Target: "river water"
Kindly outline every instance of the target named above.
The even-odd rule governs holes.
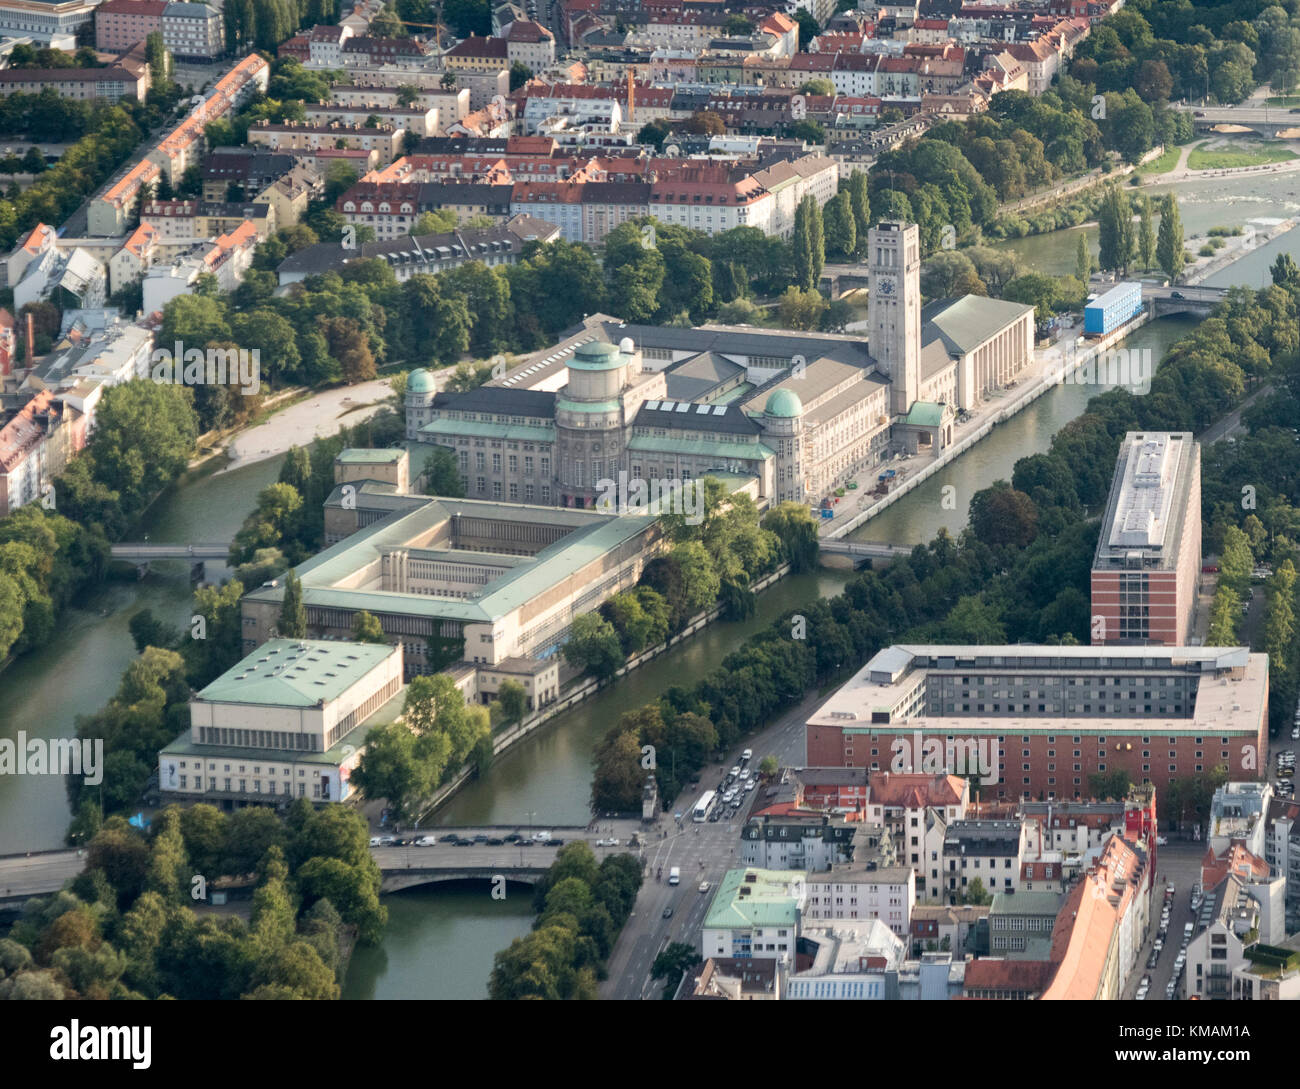
[[[146,607],[176,627],[188,627],[191,599],[188,562],[160,562],[143,581],[106,582],[61,618],[59,636],[50,645],[13,663],[0,677],[0,737],[15,739],[20,730],[28,736],[65,737],[74,735],[76,716],[95,713],[108,701],[136,652],[127,626],[133,614]],[[151,508],[138,531],[159,542],[207,543],[230,540],[255,502],[256,493],[278,476],[280,457],[230,473],[195,472],[183,478]],[[1,776],[0,781],[0,854],[61,847],[70,817],[63,780],[54,776]],[[208,563],[207,576],[216,582],[229,573],[222,565]]]
[[[784,580],[762,596],[755,619],[712,627],[565,715],[496,761],[486,776],[468,785],[435,817],[438,824],[523,822],[586,823],[592,748],[621,712],[649,701],[671,684],[689,684],[772,617],[814,596],[834,594],[846,579],[842,573],[825,572]],[[178,626],[186,624],[191,606],[187,564],[160,564],[141,582],[108,582],[63,617],[59,641],[0,673],[0,736],[72,736],[76,716],[97,711],[111,695],[135,652],[127,628],[132,613],[145,606]],[[389,895],[390,926],[380,947],[356,951],[344,992],[349,998],[472,998],[485,996],[492,955],[531,927],[529,895],[512,887],[506,901],[493,901],[481,887],[444,886]],[[860,540],[928,541],[941,525],[956,533],[964,526],[970,495],[998,478],[1009,478],[1016,459],[1046,448],[1056,430],[1083,410],[1092,388],[1060,385],[1008,422],[936,477],[855,533]],[[230,473],[199,472],[184,479],[155,505],[139,531],[158,541],[206,542],[230,539],[255,501],[256,493],[279,474],[279,458]],[[1187,234],[1204,234],[1209,227],[1300,215],[1300,175],[1256,175],[1240,179],[1176,184]],[[61,780],[10,776],[0,779],[0,853],[59,847],[70,816]],[[1029,265],[1059,274],[1074,268],[1074,232],[1070,231],[1001,243],[1020,252]],[[1283,248],[1300,258],[1300,231],[1293,231],[1207,282],[1261,285],[1275,253]],[[1194,326],[1190,319],[1163,319],[1137,331],[1128,347],[1150,347],[1157,359],[1171,342]],[[938,500],[945,482],[957,487],[957,510],[943,511]],[[210,563],[208,578],[219,579],[229,572]]]

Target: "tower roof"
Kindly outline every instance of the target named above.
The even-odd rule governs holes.
[[[794,418],[801,415],[804,410],[799,396],[789,389],[778,388],[768,397],[765,407],[765,415],[772,417]]]
[[[429,371],[423,368],[417,368],[408,374],[407,391],[411,393],[427,393],[434,392],[435,386],[433,378]]]

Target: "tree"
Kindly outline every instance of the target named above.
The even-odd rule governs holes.
[[[698,135],[719,136],[725,134],[726,128],[723,118],[716,112],[705,110],[696,110],[686,122],[685,127],[686,131],[692,134]]]
[[[368,33],[373,37],[380,38],[398,38],[406,36],[405,28],[395,12],[388,8],[382,8],[371,20]]]
[[[1135,250],[1135,242],[1132,219],[1132,212],[1128,197],[1112,184],[1108,189],[1098,214],[1099,228],[1099,265],[1104,270],[1120,270],[1126,275]]]
[[[991,487],[977,492],[970,502],[970,527],[976,537],[989,546],[1010,546],[1024,548],[1037,536],[1037,509],[1028,495],[1013,488],[1004,481],[997,481]]]
[[[798,24],[798,47],[800,52],[807,52],[809,43],[820,33],[820,25],[812,14],[808,10],[801,8],[794,13],[794,18]]]
[[[534,75],[533,70],[519,61],[514,61],[509,67],[509,87],[512,92],[524,86]]]
[[[1156,248],[1156,258],[1160,267],[1172,282],[1176,282],[1183,269],[1185,261],[1183,229],[1177,201],[1173,193],[1169,193],[1164,198]]]
[[[1054,310],[1060,298],[1058,284],[1055,278],[1040,273],[1033,272],[1020,275],[1007,284],[1003,291],[1003,299],[1035,306],[1035,318],[1040,322],[1047,320]]]
[[[849,258],[857,249],[856,222],[852,207],[850,193],[846,190],[842,190],[828,202],[823,210],[824,232],[831,241],[830,245],[833,252],[842,257]]]
[[[817,289],[825,259],[824,230],[821,210],[812,194],[807,194],[796,208],[793,238],[793,251],[795,270],[795,285],[805,291]]]
[[[763,529],[774,533],[780,540],[785,559],[791,564],[792,573],[802,573],[815,567],[819,549],[817,529],[805,505],[787,501],[768,511],[761,523]]]
[[[1090,281],[1093,264],[1088,244],[1086,232],[1080,230],[1076,250],[1076,257],[1075,276],[1082,284],[1087,285]]]
[[[777,310],[780,321],[783,328],[798,330],[811,330],[817,328],[827,310],[828,305],[824,297],[815,289],[803,290],[790,285],[778,301]]]
[[[932,298],[940,299],[971,294],[986,295],[987,289],[977,274],[974,264],[964,252],[957,250],[941,250],[926,261],[922,268],[921,283],[924,294]]]
[[[377,617],[363,609],[353,615],[351,630],[351,639],[356,642],[376,644],[387,644],[388,640]]]
[[[666,1000],[671,1000],[680,987],[682,979],[687,971],[701,963],[701,957],[696,951],[694,945],[681,942],[670,942],[654,960],[651,970],[651,979],[664,979],[664,988],[662,997]]]
[[[1137,245],[1138,260],[1144,272],[1153,266],[1156,242],[1152,221],[1150,198],[1144,195],[1140,198],[1139,211],[1140,218]]]
[[[528,708],[528,700],[526,691],[523,685],[515,681],[507,679],[502,681],[499,687],[497,696],[503,720],[508,723],[514,723],[522,719]]]
[[[291,569],[286,574],[282,605],[277,623],[277,631],[281,638],[303,638],[306,634],[307,626],[306,611],[302,593],[302,587],[295,570]]]
[[[564,645],[563,652],[566,661],[574,668],[588,673],[600,680],[608,679],[624,664],[625,658],[616,632],[611,624],[596,612],[579,615],[571,624],[569,641]]]
[[[454,498],[464,498],[464,486],[454,452],[445,447],[435,447],[426,460],[424,468],[424,494]]]
[[[967,889],[961,896],[961,903],[977,906],[986,906],[992,903],[992,896],[986,890],[981,878],[976,877],[971,880]]]
[[[1270,268],[1271,281],[1277,286],[1291,288],[1300,287],[1300,267],[1289,253],[1284,252],[1279,254]]]
[[[774,755],[770,754],[763,757],[758,764],[760,774],[766,777],[770,777],[776,774],[780,766],[778,758]]]

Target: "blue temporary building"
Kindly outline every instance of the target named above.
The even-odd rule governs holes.
[[[1122,325],[1142,311],[1142,285],[1138,282],[1125,282],[1116,285],[1108,291],[1086,303],[1084,311],[1084,334],[1105,335]]]

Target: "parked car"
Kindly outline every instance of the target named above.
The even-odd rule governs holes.
[[[503,838],[492,837],[486,841],[487,845],[496,846],[504,845],[505,841]]]
[[[1156,836],[1156,842],[1158,846],[1166,846],[1168,843],[1168,838],[1164,836]]]

